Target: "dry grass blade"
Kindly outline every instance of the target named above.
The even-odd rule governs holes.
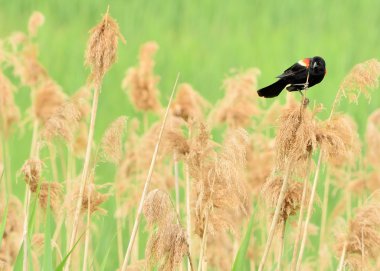
[[[158,137],[155,149],[152,158],[151,164],[149,168],[148,175],[146,179],[139,205],[131,236],[128,246],[127,250],[121,270],[122,271],[126,271],[128,265],[129,259],[131,255],[132,249],[139,225],[141,217],[143,206],[148,189],[152,176],[155,163],[159,149],[166,122],[175,91],[176,86],[179,78],[179,74],[178,74],[168,103],[160,131]]]

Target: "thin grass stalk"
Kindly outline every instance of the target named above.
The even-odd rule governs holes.
[[[269,253],[270,249],[273,239],[276,227],[278,223],[280,213],[281,209],[285,196],[288,186],[288,182],[290,171],[290,164],[288,161],[287,164],[284,178],[282,186],[276,206],[275,212],[273,216],[272,222],[270,228],[269,235],[266,244],[263,256],[262,256],[258,271],[259,270],[260,271],[264,270],[264,266]]]
[[[139,225],[141,219],[142,211],[144,203],[148,190],[153,172],[162,137],[165,126],[170,108],[173,98],[175,91],[176,86],[179,78],[179,73],[178,73],[168,104],[164,117],[163,121],[156,144],[147,176],[139,205],[134,223],[133,229],[125,256],[121,271],[126,271],[131,254],[134,242],[138,231]]]
[[[319,177],[321,161],[322,159],[322,151],[320,151],[316,168],[315,176],[314,177],[312,189],[308,206],[306,218],[304,224],[303,232],[300,250],[297,261],[296,270],[299,271],[301,267],[302,259],[306,243],[308,231],[308,226],[311,216],[314,201]]]
[[[56,182],[58,181],[58,171],[56,163],[56,151],[53,144],[49,142],[48,144],[51,167],[53,176],[53,181]]]
[[[5,175],[5,180],[7,184],[7,190],[10,196],[11,193],[12,195],[12,189],[11,170],[11,161],[10,156],[9,145],[7,139],[4,139],[4,165],[5,163],[4,169],[6,174]]]
[[[208,210],[206,214],[204,230],[203,231],[202,242],[200,252],[198,267],[198,271],[203,271],[204,261],[204,256],[206,252],[207,242],[207,235],[209,216],[209,211],[211,210]]]
[[[345,242],[344,245],[340,259],[338,269],[337,267],[337,271],[342,271],[344,267],[345,258],[347,247],[347,242]]]
[[[306,176],[307,176],[304,180],[303,189],[302,193],[301,204],[298,221],[297,226],[297,233],[296,238],[293,249],[293,253],[291,267],[290,271],[291,270],[295,270],[296,266],[296,262],[298,254],[297,255],[300,240],[301,240],[302,231],[303,227],[303,220],[306,203],[306,200],[307,186],[310,176],[310,171],[312,159],[309,156],[308,160],[307,171]]]
[[[80,190],[74,215],[73,227],[70,241],[69,245],[69,249],[73,248],[74,244],[75,244],[76,238],[79,222],[81,208],[83,197],[84,189],[86,185],[88,175],[91,156],[91,149],[93,142],[95,123],[99,97],[100,92],[101,88],[97,83],[94,88],[93,102],[91,112],[91,117],[86,152],[83,169],[82,173]],[[70,270],[71,255],[69,255],[66,265],[64,270],[66,271]]]
[[[281,267],[282,260],[284,248],[284,241],[286,225],[286,221],[285,220],[282,224],[282,227],[280,235],[280,248],[277,263],[278,263],[277,267],[277,271],[281,271],[282,270]]]
[[[324,196],[323,200],[322,213],[320,231],[319,250],[320,252],[322,244],[324,240],[326,228],[327,214],[328,203],[329,195],[330,181],[331,181],[329,176],[327,174],[327,178],[326,181],[324,185]]]
[[[23,247],[24,251],[23,260],[23,271],[27,271],[28,269],[29,264],[28,259],[28,226],[29,218],[30,204],[31,192],[27,184],[26,186],[25,199],[25,203],[24,210],[25,214],[23,230]],[[33,132],[31,146],[30,157],[32,158],[36,158],[38,145],[37,143],[38,139],[38,120],[36,119],[33,124]]]
[[[174,164],[174,168],[175,186],[176,204],[176,211],[179,215],[180,213],[180,201],[179,184],[179,171],[178,166],[179,168],[179,163],[177,158],[177,154],[175,152],[173,156]]]
[[[88,255],[90,238],[90,234],[91,216],[91,199],[90,194],[91,196],[91,192],[88,192],[87,195],[88,206],[87,213],[87,221],[85,239],[85,243],[83,261],[83,268],[82,270],[86,271],[87,269]]]
[[[361,229],[361,270],[364,270],[365,256],[365,250],[364,241],[364,237],[363,226]]]
[[[191,253],[192,249],[192,238],[191,215],[191,205],[190,207],[191,201],[191,190],[190,177],[189,168],[186,162],[184,166],[185,170],[186,188],[186,222],[187,226],[186,228],[188,239],[189,250]],[[188,134],[189,140],[191,137],[191,129],[189,126]],[[191,264],[190,260],[188,260],[188,271],[192,267]]]
[[[118,217],[116,218],[117,228],[117,241],[118,251],[118,255],[119,267],[122,263],[123,259],[123,241],[122,226],[122,222],[120,217]],[[120,198],[119,193],[116,192],[115,195],[116,206],[117,208],[118,209],[120,205]]]

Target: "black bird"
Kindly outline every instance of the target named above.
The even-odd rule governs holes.
[[[278,96],[285,87],[289,91],[300,91],[302,95],[302,90],[314,86],[322,81],[326,73],[326,65],[324,59],[320,57],[316,56],[312,58],[306,58],[297,62],[292,66],[286,70],[280,75],[275,78],[279,78],[279,80],[272,84],[257,91],[260,97],[271,98]]]

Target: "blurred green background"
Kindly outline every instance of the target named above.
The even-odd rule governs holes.
[[[127,40],[127,45],[120,44],[118,61],[106,75],[98,112],[95,138],[98,142],[108,124],[118,116],[122,115],[133,116],[137,114],[131,106],[126,95],[121,89],[121,82],[127,68],[136,64],[139,46],[146,41],[156,40],[160,47],[156,57],[156,72],[161,78],[159,85],[161,100],[165,105],[177,73],[181,73],[180,82],[189,82],[209,100],[214,102],[223,96],[222,81],[231,68],[244,69],[257,66],[262,72],[259,82],[260,88],[272,82],[274,77],[300,59],[317,55],[324,57],[327,63],[328,75],[322,83],[312,88],[308,95],[312,102],[322,103],[329,109],[342,79],[355,64],[371,58],[379,58],[380,27],[380,1],[367,0],[359,1],[338,1],[324,0],[302,1],[295,0],[283,1],[262,1],[242,0],[230,1],[128,0],[96,1],[92,0],[70,1],[52,1],[0,0],[0,38],[18,30],[26,31],[29,15],[36,10],[41,11],[45,16],[45,25],[40,29],[37,39],[40,49],[40,59],[51,75],[63,88],[67,93],[72,93],[85,84],[88,72],[83,66],[83,57],[89,30],[99,21],[109,5],[111,15],[118,21],[121,32]],[[362,97],[357,105],[350,105],[343,101],[338,110],[346,112],[356,119],[362,137],[368,115],[376,108],[380,107],[380,95],[378,90],[373,96],[370,105]],[[28,156],[30,141],[30,128],[24,134],[17,133],[11,140],[12,169],[16,172]],[[22,109],[23,115],[27,114],[26,108],[30,105],[29,90],[20,89],[15,98]],[[113,168],[101,165],[100,172],[106,181],[112,181]],[[24,183],[14,185],[18,195],[23,195]],[[110,237],[112,233],[105,231],[105,238]],[[115,263],[111,262],[109,267],[115,268]],[[286,95],[282,94],[280,99],[284,100]]]

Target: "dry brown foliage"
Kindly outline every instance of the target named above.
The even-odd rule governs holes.
[[[189,167],[190,174],[194,182],[193,188],[195,203],[195,231],[199,236],[203,236],[205,227],[206,218],[208,217],[208,230],[211,234],[228,229],[235,230],[236,217],[246,212],[248,204],[248,198],[246,190],[247,186],[244,173],[246,161],[246,151],[249,141],[247,132],[243,129],[237,129],[229,132],[226,136],[222,149],[218,152],[213,151],[213,143],[209,140],[210,136],[205,126],[201,124],[198,135],[194,137],[190,145],[190,151],[186,160]]]
[[[253,68],[244,72],[240,73],[228,78],[224,81],[225,95],[213,113],[213,120],[217,123],[226,123],[231,127],[244,127],[249,125],[252,116],[260,112],[257,106],[256,101],[258,97],[255,90],[257,89],[257,78],[261,72],[257,69]]]
[[[172,110],[172,114],[183,119],[188,122],[191,122],[195,120],[200,120],[204,119],[204,109],[210,106],[210,104],[195,90],[194,90],[190,84],[185,83],[180,85],[177,92],[176,97],[172,104],[171,108]]]
[[[90,35],[87,46],[85,58],[85,65],[91,68],[91,74],[89,79],[97,85],[99,85],[103,78],[105,74],[115,62],[117,57],[118,42],[119,38],[124,42],[126,42],[120,32],[119,27],[116,21],[111,17],[109,15],[108,11],[103,17],[100,23],[90,30]]]
[[[140,49],[139,60],[139,66],[131,68],[128,70],[122,83],[122,88],[128,91],[131,101],[135,108],[141,111],[149,111],[158,112],[161,107],[160,103],[158,99],[158,92],[157,85],[160,78],[154,74],[154,67],[155,63],[153,59],[154,55],[158,49],[158,45],[155,41],[151,41],[142,45]]]
[[[24,85],[35,88],[39,84],[47,80],[48,80],[48,74],[46,70],[38,60],[38,50],[36,46],[32,44],[28,44],[27,46],[24,46],[20,54],[12,57],[9,61],[14,68],[14,72],[15,76],[20,78],[22,85]]]
[[[33,107],[34,116],[36,117],[41,124],[45,124],[48,119],[54,115],[54,114],[63,104],[65,102],[66,96],[62,91],[61,87],[56,83],[52,80],[46,80],[37,88],[34,94]]]
[[[26,160],[21,170],[21,172],[24,176],[25,183],[26,182],[29,186],[29,187],[32,192],[36,192],[41,178],[41,173],[43,164],[41,160],[33,158]]]
[[[377,202],[370,202],[357,210],[355,217],[350,221],[347,233],[345,234],[341,231],[337,233],[337,243],[336,250],[340,256],[346,241],[347,245],[346,263],[353,268],[365,268],[368,263],[369,259],[377,259],[380,248],[380,204]],[[364,255],[365,262],[361,262],[361,256]],[[362,266],[363,263],[366,266]]]
[[[343,95],[347,96],[350,102],[358,103],[359,94],[363,94],[367,100],[370,100],[371,95],[369,90],[377,88],[379,84],[380,68],[380,62],[376,59],[371,59],[364,62],[358,64],[354,66],[350,72],[346,76],[342,82],[340,86],[340,90],[342,91]]]
[[[123,154],[122,138],[126,127],[127,121],[127,117],[121,116],[114,121],[110,125],[105,132],[102,139],[101,146],[103,153],[104,158],[109,162],[118,165],[121,161]]]
[[[1,124],[0,128],[6,137],[9,135],[11,126],[15,123],[20,119],[20,113],[19,109],[15,103],[14,98],[14,94],[15,88],[7,77],[3,74],[0,69],[0,102]]]
[[[28,32],[30,36],[30,37],[34,37],[37,35],[38,31],[39,28],[43,25],[45,21],[45,17],[44,16],[41,12],[36,11],[34,12],[33,12],[29,19],[28,26]]]
[[[380,167],[380,156],[378,151],[380,148],[380,109],[378,109],[375,111],[369,116],[367,126],[366,132],[367,150],[366,155],[367,163],[371,165],[376,168]]]
[[[326,160],[334,166],[338,166],[347,163],[353,163],[358,153],[360,148],[359,137],[358,137],[356,125],[352,119],[345,115],[336,115],[329,120],[322,122],[318,123],[316,131],[316,138],[319,145],[324,155]]]
[[[104,209],[99,206],[100,205],[108,199],[109,195],[109,193],[102,194],[102,193],[97,190],[110,186],[108,184],[100,185],[95,185],[92,181],[92,179],[88,181],[88,182],[84,188],[83,195],[82,199],[81,212],[87,212],[88,208],[89,209],[91,214],[97,211],[103,213],[107,213]],[[76,188],[71,199],[69,197],[69,205],[71,206],[71,210],[74,211],[76,207],[76,203],[78,198],[79,198],[79,187],[76,187]]]
[[[304,107],[292,102],[282,113],[279,120],[279,126],[275,142],[275,168],[278,170],[283,171],[289,162],[292,166],[292,170],[298,167],[303,167],[308,159],[317,146],[317,143],[315,131],[316,124],[312,113]]]
[[[17,198],[13,196],[9,198],[8,207],[8,212],[4,232],[0,249],[0,270],[12,270],[12,266],[15,261],[19,251],[22,238],[23,228],[23,218],[24,214],[21,202]],[[4,211],[6,202],[5,202],[3,197],[0,201],[0,221],[4,221],[3,220]]]
[[[40,190],[38,196],[40,206],[44,209],[46,209],[48,205],[49,201],[50,202],[49,206],[55,214],[56,213],[57,213],[61,206],[62,190],[62,186],[60,183],[56,182],[42,182],[40,186]]]
[[[181,264],[183,257],[189,255],[189,248],[185,230],[178,223],[176,213],[169,197],[165,192],[155,189],[149,193],[144,203],[143,213],[147,220],[150,227],[156,225],[157,229],[150,237],[147,244],[145,253],[147,258],[148,270],[157,265],[159,270],[173,270]]]
[[[303,183],[299,182],[290,182],[287,190],[285,196],[284,200],[282,204],[280,214],[280,218],[278,222],[280,224],[286,222],[289,217],[295,215],[300,208],[302,203]],[[280,177],[270,177],[264,185],[262,189],[262,196],[270,207],[275,208],[278,200],[278,199],[283,183],[283,179]],[[305,202],[309,202],[307,198]]]

